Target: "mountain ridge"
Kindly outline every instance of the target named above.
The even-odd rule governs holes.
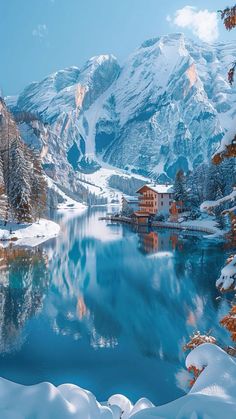
[[[6,100],[12,110],[20,109],[29,112],[35,112],[49,128],[53,138],[49,135],[47,141],[47,152],[43,159],[54,166],[55,178],[62,171],[66,177],[68,167],[74,172],[95,169],[98,160],[120,168],[164,181],[173,179],[178,168],[188,171],[210,158],[224,134],[233,122],[235,117],[232,105],[236,102],[236,90],[228,85],[226,78],[227,69],[231,62],[236,59],[236,48],[233,43],[199,44],[178,33],[147,40],[129,56],[122,67],[113,55],[104,55],[93,57],[81,68],[71,67],[52,74],[41,81],[28,85],[18,97],[16,102],[10,98]],[[74,153],[75,158],[72,164],[67,157]]]

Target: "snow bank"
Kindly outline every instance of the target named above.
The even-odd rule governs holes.
[[[91,393],[75,385],[66,384],[56,387],[49,383],[42,383],[32,386],[25,386],[0,378],[0,416],[6,419],[22,419],[32,417],[40,419],[54,418],[61,419],[75,418],[86,419],[150,419],[187,419],[205,418],[210,419],[232,419],[236,417],[236,361],[216,345],[206,343],[197,347],[187,356],[186,363],[187,368],[194,367],[203,371],[200,375],[187,395],[163,406],[155,407],[148,399],[142,398],[134,405],[124,396],[118,394],[110,397],[107,402],[99,403]]]
[[[8,244],[13,243],[18,246],[23,246],[34,247],[47,240],[58,235],[60,230],[60,226],[56,223],[52,221],[44,219],[39,219],[41,221],[30,224],[26,223],[22,224],[13,223],[9,223],[5,226],[0,224],[0,246],[4,247]]]
[[[231,258],[231,259],[221,271],[221,274],[219,278],[216,282],[216,287],[222,292],[229,291],[227,290],[232,290],[232,291],[236,289],[236,255]]]
[[[186,221],[181,223],[181,226],[188,227],[196,228],[197,227],[204,229],[209,229],[209,232],[211,232],[211,234],[217,233],[220,231],[217,227],[217,223],[216,223],[215,219],[209,218],[202,219],[198,218],[199,219]]]
[[[22,385],[16,384],[1,378],[0,381],[0,413],[2,418],[7,419],[21,419],[37,417],[39,419],[53,418],[60,419],[74,419],[78,418],[85,419],[113,419],[112,410],[105,406],[101,406],[90,392],[83,390],[75,385],[67,384],[56,387],[51,384],[46,382],[27,387]]]
[[[206,233],[205,238],[210,239],[222,239],[222,238],[226,232],[226,231],[222,230],[217,227],[217,223],[214,217],[207,216],[204,218],[199,218],[195,220],[191,220],[187,221],[178,220],[178,222],[171,222],[173,221],[168,222],[164,221],[165,222],[154,221],[153,224],[154,227],[163,227],[177,229],[188,232],[189,231],[193,231],[197,232]]]

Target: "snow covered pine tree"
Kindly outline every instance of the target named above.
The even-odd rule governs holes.
[[[31,182],[32,162],[28,159],[29,155],[26,151],[26,147],[18,137],[11,142],[10,147],[9,160],[10,158],[10,172],[9,187],[8,194],[11,207],[13,211],[14,219],[20,222],[28,222],[32,221],[31,189]]]
[[[42,216],[45,210],[46,202],[47,198],[47,194],[46,192],[47,186],[41,163],[40,156],[36,151],[31,152],[28,148],[29,157],[32,161],[31,182],[31,200],[32,216],[34,220],[39,220]]]
[[[46,203],[46,185],[40,160],[40,156],[33,152],[22,140],[13,117],[8,110],[3,100],[0,97],[0,156],[2,160],[3,186],[3,191],[5,191],[7,198],[7,210],[5,215],[5,221],[30,222],[34,221],[42,216]],[[0,218],[4,217],[1,213]]]
[[[175,200],[183,210],[186,205],[186,204],[188,197],[186,186],[186,179],[183,170],[179,170],[176,175],[175,181],[174,184],[174,198]]]
[[[0,220],[4,220],[6,219],[7,209],[7,197],[5,191],[5,187],[3,171],[3,163],[1,155],[0,156]]]

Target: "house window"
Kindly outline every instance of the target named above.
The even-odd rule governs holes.
[[[163,194],[161,194],[161,198],[163,198]]]
[[[161,201],[161,206],[163,206],[163,201]]]

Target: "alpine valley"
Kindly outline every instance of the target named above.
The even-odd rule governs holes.
[[[179,168],[187,172],[203,162],[209,160],[235,117],[236,88],[228,85],[226,75],[227,69],[236,58],[236,48],[234,43],[198,44],[185,38],[184,34],[172,34],[145,41],[121,67],[114,55],[101,55],[90,59],[82,68],[72,67],[53,73],[41,81],[31,83],[16,97],[7,97],[6,102],[9,109],[15,114],[26,112],[36,115],[36,119],[25,121],[19,120],[19,126],[23,139],[40,149],[46,173],[57,182],[72,191],[76,191],[76,182],[79,182],[79,173],[93,173],[102,166],[107,167],[111,166],[137,174],[154,178],[162,182],[172,180]]]

